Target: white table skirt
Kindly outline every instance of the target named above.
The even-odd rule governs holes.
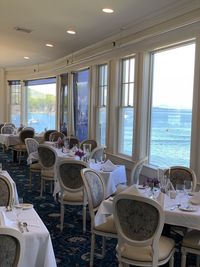
[[[7,177],[7,178],[10,182],[12,187],[13,195],[13,202],[14,204],[18,204],[19,202],[18,198],[18,194],[16,186],[16,184],[11,177],[8,172],[3,170],[0,174],[1,174],[6,177]]]
[[[25,244],[25,249],[24,254],[23,261],[22,265],[17,267],[57,267],[53,249],[50,235],[47,229],[38,215],[32,207],[31,209],[23,210],[19,217],[20,221],[27,222],[28,226],[29,232],[24,231],[23,236]],[[1,206],[0,210],[1,214],[0,221],[1,225],[5,225],[11,227],[13,227],[19,230],[16,221],[16,217],[14,211],[10,212],[5,212],[5,208]],[[2,210],[4,213],[4,219],[6,215],[6,223],[2,218]]]
[[[10,146],[16,145],[20,143],[19,134],[13,135],[15,134],[0,134],[0,143],[6,146],[7,149]],[[34,140],[35,138],[39,143],[43,141],[43,135],[38,134],[34,136]]]
[[[165,223],[172,225],[182,226],[185,227],[193,229],[200,230],[200,205],[192,205],[190,206],[195,208],[195,211],[191,212],[192,211],[183,211],[177,208],[171,210],[171,208],[176,206],[178,202],[177,198],[174,200],[169,198],[169,196],[165,194],[164,199],[164,208],[163,206],[165,213]],[[101,204],[95,217],[95,224],[98,225],[106,222],[107,218],[107,217],[113,213],[113,198],[109,198],[109,199],[104,200]],[[181,204],[186,205],[188,202],[188,196],[185,195],[182,200]],[[144,191],[141,191],[141,195],[142,193]]]

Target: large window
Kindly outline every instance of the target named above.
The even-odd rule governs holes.
[[[97,120],[97,134],[98,144],[101,145],[106,145],[106,128],[107,108],[107,100],[108,80],[108,65],[106,64],[102,65],[99,65],[98,68],[98,97]]]
[[[73,88],[74,104],[74,122],[75,134],[79,139],[80,141],[84,140],[88,138],[88,114],[89,94],[89,70],[87,69],[88,70],[84,70],[74,73],[73,76],[73,80],[74,84]]]
[[[56,129],[56,78],[47,78],[49,79],[34,80],[30,80],[25,82],[26,88],[26,97],[27,95],[25,118],[26,116],[26,124],[34,128],[36,132],[41,132],[47,129]]]
[[[192,117],[193,87],[194,68],[195,48],[195,44],[192,43],[156,52],[152,54],[152,68],[153,72],[152,81],[152,96],[151,119],[150,151],[150,163],[163,167],[174,165],[182,165],[189,166],[190,160],[191,129]]]
[[[10,121],[15,124],[16,127],[18,127],[20,126],[21,116],[21,85],[20,81],[8,81],[10,89]]]
[[[127,58],[122,60],[122,66],[121,87],[121,103],[119,113],[119,120],[120,118],[119,125],[119,153],[121,153],[130,156],[132,155],[133,148],[133,144],[134,122],[134,94],[135,74],[134,76],[135,68],[135,59],[136,58],[132,57],[131,58]]]

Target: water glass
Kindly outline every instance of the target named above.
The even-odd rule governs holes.
[[[19,217],[22,211],[23,207],[23,198],[20,197],[18,200],[19,200],[19,203],[14,206],[15,213],[16,215],[17,221],[19,221]]]
[[[180,205],[182,201],[185,194],[184,187],[184,183],[180,183],[182,184],[176,184],[176,190],[177,194],[178,204]]]

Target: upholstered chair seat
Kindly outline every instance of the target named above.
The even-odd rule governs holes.
[[[31,154],[32,153],[38,153],[38,149],[39,143],[33,138],[27,138],[26,137],[25,142],[26,147],[28,154],[29,157]],[[42,169],[41,165],[38,161],[34,161],[30,164],[29,165],[29,173],[30,187],[30,191],[32,187],[32,174],[39,174],[40,176],[41,172],[41,168]]]
[[[90,263],[90,267],[92,267],[93,266],[94,258],[95,247],[96,235],[98,235],[102,237],[102,254],[98,256],[104,257],[105,255],[105,241],[106,237],[111,238],[117,238],[117,233],[114,220],[112,215],[107,217],[107,218],[106,222],[98,225],[95,224],[95,215],[98,210],[100,205],[105,198],[105,187],[104,182],[100,174],[93,170],[88,168],[81,170],[81,174],[83,179],[84,187],[85,185],[85,190],[87,197],[90,214],[91,220],[91,242]]]
[[[0,175],[0,206],[12,206],[13,202],[13,195],[12,186],[10,182],[7,177],[2,175],[1,173]]]
[[[34,136],[34,129],[25,129],[25,128],[19,133],[19,137],[20,143],[16,145],[15,144],[12,148],[14,152],[15,151],[17,154],[19,162],[20,163],[22,153],[25,153],[27,151],[27,147],[25,143],[25,140],[28,138],[33,138]]]
[[[121,256],[130,260],[151,262],[152,260],[152,250],[151,246],[141,247],[143,248],[136,246],[131,246],[127,244],[125,244],[121,253]],[[164,236],[161,236],[161,237],[158,244],[158,260],[161,261],[165,259],[171,252],[174,249],[175,243],[171,238],[168,238]]]
[[[181,267],[185,267],[186,265],[186,258],[188,253],[196,254],[197,256],[197,261],[196,266],[200,266],[200,231],[196,230],[192,230],[187,232],[182,241],[182,246],[181,250],[182,254],[181,263]]]
[[[59,199],[61,212],[61,220],[60,227],[61,231],[63,230],[64,220],[65,205],[80,205],[84,208],[82,210],[83,216],[83,232],[87,231],[86,230],[86,204],[85,198],[83,192],[83,183],[81,175],[81,171],[82,169],[88,167],[87,163],[83,162],[84,161],[74,160],[65,159],[59,162],[58,162],[56,166],[57,174],[61,191],[59,195]]]
[[[45,181],[51,182],[51,192],[52,190],[52,185],[54,181],[55,175],[54,171],[54,167],[56,164],[57,156],[55,150],[51,147],[47,145],[43,144],[41,144],[38,146],[38,150],[39,162],[42,168],[41,171],[41,186],[40,195],[42,198],[43,191],[45,188]]]
[[[6,227],[4,226],[0,226],[0,266],[5,267],[13,267],[22,266],[24,249],[24,240],[21,232],[13,228]]]
[[[63,201],[65,202],[69,201],[74,202],[78,202],[76,201],[81,202],[83,202],[84,197],[83,195],[83,191],[80,191],[76,193],[68,192],[64,192],[63,195]]]
[[[123,266],[125,264],[140,266],[149,266],[154,267],[161,266],[169,262],[169,266],[173,267],[174,263],[175,243],[173,239],[161,235],[164,224],[164,210],[157,201],[143,196],[134,194],[130,188],[115,196],[113,201],[114,211],[114,218],[118,235],[118,241],[117,250],[119,266]]]

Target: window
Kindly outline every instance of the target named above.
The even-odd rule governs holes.
[[[25,114],[26,120],[26,124],[34,128],[36,132],[41,132],[45,129],[56,129],[56,78],[46,78],[48,79],[34,80],[30,80],[25,82],[26,88],[26,110]]]
[[[134,94],[135,74],[134,76],[135,68],[135,59],[136,58],[132,57],[131,58],[127,58],[122,60],[122,65],[121,86],[121,103],[119,113],[119,152],[120,153],[130,156],[132,155],[133,145],[134,120]]]
[[[74,86],[73,86],[74,106],[74,126],[75,134],[79,139],[81,141],[87,139],[88,139],[88,114],[89,94],[89,70],[87,69],[88,70],[84,70],[74,73],[73,76],[73,82]]]
[[[178,165],[189,166],[190,160],[190,152],[192,117],[193,87],[194,70],[195,48],[195,44],[192,43],[152,53],[152,69],[153,73],[152,78],[152,96],[150,138],[150,163],[156,165],[163,167],[174,165]]]
[[[62,132],[64,132],[67,136],[67,132],[68,116],[68,75],[66,74],[62,74],[61,76],[60,74],[61,82],[61,86],[60,95],[61,93],[60,102],[60,128]]]
[[[10,89],[10,121],[15,124],[16,127],[18,127],[20,126],[21,116],[21,85],[20,81],[8,81],[8,82]]]
[[[98,68],[98,97],[97,120],[97,138],[99,145],[101,145],[105,146],[106,144],[106,128],[107,108],[107,100],[108,80],[108,65],[106,64],[102,65],[99,65]]]

